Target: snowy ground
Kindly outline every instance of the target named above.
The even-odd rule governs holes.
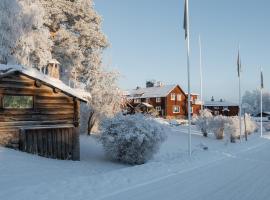
[[[137,199],[178,199],[248,199],[269,199],[270,193],[270,137],[266,132],[264,138],[260,138],[258,133],[250,136],[248,142],[232,144],[225,140],[218,141],[210,137],[204,139],[197,130],[192,130],[192,157],[187,156],[187,126],[172,127],[168,135],[168,139],[163,145],[160,151],[153,160],[144,165],[134,166],[123,165],[109,161],[105,158],[102,148],[97,142],[95,137],[81,137],[81,162],[52,160],[0,147],[0,200],[32,200],[55,199],[59,200],[100,199]],[[202,150],[204,146],[208,146],[208,150]]]

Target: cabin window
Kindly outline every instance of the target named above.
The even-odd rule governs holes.
[[[20,96],[4,95],[3,100],[3,108],[10,109],[29,109],[33,108],[33,96]]]
[[[156,102],[161,102],[161,98],[159,97],[157,97],[156,100]]]
[[[180,113],[180,106],[173,106],[173,113]]]

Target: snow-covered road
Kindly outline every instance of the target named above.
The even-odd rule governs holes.
[[[99,199],[109,200],[120,199],[137,200],[152,200],[150,199],[159,200],[167,199],[174,200],[184,199],[193,200],[226,200],[239,200],[243,199],[248,200],[265,200],[270,198],[270,145],[268,142],[252,148],[229,157],[212,162],[199,168],[187,169],[171,175],[139,185],[112,193],[104,196]]]

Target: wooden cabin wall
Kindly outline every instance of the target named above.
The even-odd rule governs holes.
[[[47,125],[72,125],[75,127],[79,127],[79,107],[80,105],[78,100],[72,97],[68,96],[60,91],[47,86],[24,75],[15,74],[0,79],[0,144],[8,146],[12,146],[14,148],[18,148],[19,132],[20,127],[24,126]],[[34,104],[33,109],[4,109],[3,107],[2,100],[4,95],[21,95],[25,96],[29,95],[33,97]]]

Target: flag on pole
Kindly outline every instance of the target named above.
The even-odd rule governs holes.
[[[185,31],[185,39],[187,39],[188,33],[188,9],[187,5],[188,7],[187,0],[185,0],[184,5],[184,20],[183,27]]]
[[[241,62],[240,53],[238,49],[237,65],[238,78],[239,76],[240,78],[241,66]]]
[[[264,87],[263,76],[263,72],[261,68],[261,89],[265,88]]]

